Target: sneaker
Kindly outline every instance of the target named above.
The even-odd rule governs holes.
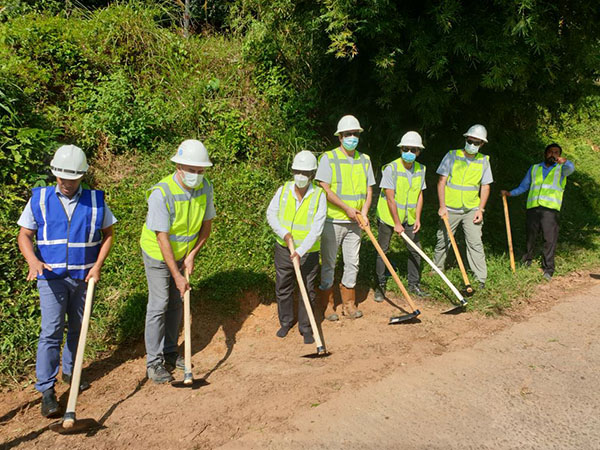
[[[90,383],[86,380],[80,377],[80,381],[79,392],[82,392],[90,388]],[[72,375],[63,373],[62,376],[62,381],[70,386],[71,384],[72,379]]]
[[[379,302],[383,302],[385,298],[385,286],[383,285],[379,285],[375,288],[374,293],[374,301]]]
[[[485,288],[485,282],[479,282],[479,290],[484,290]]]
[[[173,381],[175,379],[171,375],[166,369],[162,363],[155,363],[147,368],[147,375],[150,380],[157,384],[161,384]]]
[[[43,417],[51,418],[60,417],[59,406],[56,397],[55,392],[53,388],[47,390],[42,394],[41,409],[41,413]]]
[[[168,371],[172,371],[176,369],[185,370],[185,361],[184,357],[180,355],[176,352],[173,352],[164,354],[164,366]]]
[[[305,333],[303,336],[304,340],[304,344],[314,344],[315,340],[312,333],[308,332],[310,333]]]
[[[523,265],[526,267],[531,267],[532,261],[530,260],[525,260],[524,262],[523,260]]]
[[[408,290],[412,293],[419,297],[429,297],[429,294],[425,291],[423,291],[419,285],[411,285]]]
[[[549,273],[547,272],[544,272],[543,277],[546,281],[551,281],[552,277],[553,276]]]
[[[283,326],[277,331],[276,335],[277,337],[282,338],[286,337],[290,329],[291,328]]]

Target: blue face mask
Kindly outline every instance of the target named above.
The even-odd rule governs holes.
[[[351,151],[355,150],[358,144],[359,140],[359,138],[355,136],[349,136],[343,138],[342,143],[343,146],[346,150]]]
[[[401,156],[404,161],[408,163],[411,163],[415,161],[416,159],[416,154],[411,152],[405,152],[403,151]]]

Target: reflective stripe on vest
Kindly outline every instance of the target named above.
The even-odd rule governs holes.
[[[454,150],[450,152],[451,162],[451,167],[445,188],[445,202],[447,207],[455,209],[472,209],[478,207],[480,203],[479,192],[485,164],[489,164],[489,156],[478,153],[472,158],[467,158],[462,150]]]
[[[204,177],[202,185],[191,191],[185,191],[175,182],[173,173],[163,179],[147,191],[147,199],[156,188],[160,191],[165,200],[170,219],[169,239],[176,261],[184,258],[193,248],[197,240],[206,209],[207,197],[212,188],[210,182]],[[152,258],[163,261],[164,259],[157,240],[156,233],[149,229],[145,223],[140,238],[140,244],[145,253]]]
[[[418,162],[414,162],[412,177],[409,182],[408,171],[403,164],[401,158],[390,163],[396,183],[394,198],[396,203],[399,219],[401,224],[406,221],[409,225],[413,225],[416,220],[416,208],[418,199],[421,192],[422,181],[425,176],[426,167]],[[379,197],[377,207],[377,216],[385,223],[393,227],[394,222],[388,205],[384,187],[382,188]]]
[[[543,172],[543,163],[533,165],[531,172],[531,183],[527,201],[527,209],[534,208],[540,206],[560,211],[564,191],[566,184],[566,177],[562,178],[562,165],[556,164],[544,179]]]
[[[317,212],[320,198],[324,193],[323,189],[313,183],[310,193],[307,191],[298,208],[295,196],[291,193],[294,186],[294,182],[286,182],[282,189],[279,202],[278,220],[281,226],[291,233],[296,247],[297,248],[301,245],[313,226],[314,218]],[[308,251],[309,252],[320,251],[320,236]],[[276,239],[280,245],[287,246],[284,240],[277,236]]]
[[[367,189],[368,171],[371,164],[369,156],[355,151],[354,158],[355,162],[351,163],[345,153],[339,147],[326,153],[332,172],[331,189],[345,204],[360,211],[366,200],[367,194]],[[346,213],[340,208],[328,202],[327,207],[327,218],[338,220],[350,220]],[[356,163],[357,159],[360,163]]]
[[[70,218],[68,217],[64,206],[58,197],[55,186],[33,188],[32,192],[31,205],[33,215],[38,226],[36,237],[37,254],[38,258],[52,268],[52,271],[44,270],[42,275],[37,279],[53,279],[69,277],[75,279],[85,279],[90,269],[96,262],[99,252],[102,239],[101,230],[105,211],[104,192],[97,190],[82,189],[81,194]]]

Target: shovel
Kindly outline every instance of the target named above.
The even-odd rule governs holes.
[[[73,434],[90,430],[102,427],[95,419],[82,419],[76,420],[76,407],[79,390],[83,362],[84,352],[91,313],[95,286],[95,278],[90,278],[87,289],[83,316],[72,377],[67,406],[63,419],[50,425],[49,428],[53,431],[62,434]]]
[[[194,387],[194,381],[192,372],[191,353],[191,315],[190,302],[191,288],[184,293],[184,367],[185,365],[183,382],[175,381],[170,384],[175,387]],[[186,279],[189,283],[189,273],[186,267],[185,272]]]
[[[326,348],[321,336],[320,330],[316,322],[306,289],[302,277],[300,265],[298,258],[293,258],[293,264],[300,292],[309,320],[313,333],[317,347],[316,351],[318,356],[326,356],[327,354]],[[294,242],[290,239],[288,246],[291,255],[295,252]]]
[[[456,257],[457,262],[459,266],[463,279],[465,286],[465,295],[469,297],[473,295],[474,291],[470,284],[459,250],[452,232],[450,224],[448,220],[448,215],[441,216],[442,217]]]
[[[384,262],[388,270],[392,276],[412,310],[411,313],[404,315],[390,318],[389,324],[397,324],[411,321],[421,314],[420,310],[416,308],[409,294],[403,285],[397,274],[373,234],[369,226],[365,226],[365,224],[361,214],[357,212],[356,216],[359,224],[364,228],[376,250]]]
[[[444,274],[433,262],[422,250],[419,246],[412,241],[403,231],[401,235],[404,239],[414,250],[418,252],[421,257],[435,270],[442,279],[448,286],[452,291],[461,304],[448,310],[441,313],[445,314],[449,314],[462,311],[467,304],[467,301],[463,297],[461,293],[457,289]]]
[[[510,264],[513,274],[516,272],[514,254],[513,249],[511,229],[509,213],[507,201],[506,196],[502,195],[504,211],[506,226],[507,237],[509,250],[510,260]]]

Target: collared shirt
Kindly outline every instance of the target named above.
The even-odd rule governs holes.
[[[296,251],[301,258],[315,243],[322,233],[327,213],[327,206],[326,195],[323,193],[319,200],[317,211],[314,217],[313,223],[309,232],[306,237]],[[289,231],[280,224],[278,218],[280,198],[284,186],[280,186],[270,203],[267,210],[267,221],[275,233],[276,233],[282,240]],[[296,201],[296,210],[301,206],[302,202],[309,197],[309,193],[313,192],[314,188],[310,183],[303,198],[299,202],[296,192],[294,183],[289,188]]]
[[[58,184],[55,188],[55,192],[62,204],[69,219],[70,219],[82,193],[82,187],[80,186],[78,190],[72,198],[70,198],[61,193]],[[29,199],[17,223],[18,225],[27,229],[34,230],[38,230],[38,225],[34,217],[31,207],[31,199]],[[105,205],[105,211],[102,225],[102,229],[106,229],[118,221],[117,220],[107,205]]]
[[[315,178],[317,182],[321,181],[331,185],[333,174],[330,162],[327,155],[325,153],[320,159]],[[376,184],[372,162],[369,166],[367,173],[367,186],[372,186]],[[346,153],[346,158],[352,165],[357,164],[361,164],[360,158],[351,158]],[[327,220],[336,223],[355,223],[351,220],[329,219]],[[355,155],[357,154],[355,150]]]
[[[439,166],[437,170],[437,174],[447,177],[449,176],[453,165],[453,159],[449,151],[444,157]],[[493,177],[490,165],[487,159],[484,160],[482,176],[480,184],[481,186],[486,185],[493,183]],[[451,212],[460,212],[469,211],[472,209],[456,209],[447,207],[447,210]],[[467,164],[471,164],[471,160],[467,157],[465,157]],[[477,210],[480,208],[476,207],[471,210]]]
[[[384,169],[382,175],[382,179],[379,187],[382,189],[387,189],[396,190],[397,182],[397,178],[394,174],[393,166],[389,163]],[[414,162],[409,170],[405,168],[409,184],[413,183],[412,182],[412,178],[414,174]],[[426,190],[426,183],[424,175],[421,182],[421,190]]]
[[[522,181],[518,187],[510,191],[510,196],[517,196],[522,194],[526,192],[530,189],[531,183],[531,173],[533,165],[527,171],[525,176]],[[572,174],[575,170],[573,162],[568,160],[562,165],[561,172],[561,182],[566,177]],[[555,167],[557,163],[556,163],[549,167],[544,163],[542,166],[543,178],[545,178],[551,170]]]
[[[165,197],[159,189],[154,189],[148,199],[148,211],[146,221],[146,225],[151,231],[160,232],[168,232],[172,226],[171,217],[168,210]],[[203,221],[207,221],[213,219],[216,215],[213,198],[212,186],[207,193],[207,197],[206,208]],[[190,199],[191,197],[191,192],[184,188],[177,178],[176,174],[173,174],[173,179],[175,182]]]

